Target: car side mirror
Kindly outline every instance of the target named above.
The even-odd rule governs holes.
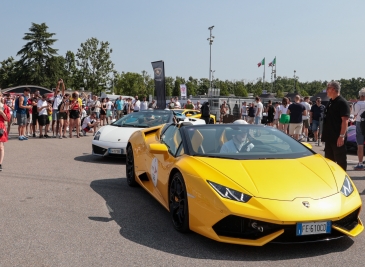
[[[150,144],[149,147],[150,153],[155,154],[164,154],[168,153],[168,149],[166,145],[162,144]]]
[[[306,142],[301,142],[303,145],[310,149],[312,149],[312,145]]]

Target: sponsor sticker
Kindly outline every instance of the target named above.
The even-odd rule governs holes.
[[[157,158],[155,158],[152,160],[151,169],[151,175],[153,183],[155,187],[157,186],[158,174],[158,162]]]

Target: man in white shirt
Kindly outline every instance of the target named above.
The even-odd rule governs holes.
[[[138,96],[135,96],[135,99],[132,104],[133,104],[133,111],[135,112],[139,112],[140,110],[140,103],[141,103],[139,99],[138,100]]]
[[[255,100],[256,113],[255,114],[255,124],[259,125],[260,123],[261,125],[261,121],[263,112],[263,103],[262,105],[260,97],[256,97]]]
[[[84,119],[82,123],[82,132],[85,137],[86,135],[86,133],[89,132],[91,133],[92,131],[95,135],[97,128],[98,124],[96,116],[96,112],[91,112],[91,114]]]
[[[220,153],[230,153],[228,154],[235,153],[239,153],[245,151],[250,151],[254,146],[251,142],[249,145],[249,141],[247,137],[248,132],[247,130],[249,129],[238,129],[240,130],[235,130],[234,135],[231,140],[230,140],[223,144],[221,148]],[[246,146],[246,147],[243,146],[247,145]]]
[[[62,79],[59,79],[56,88],[54,92],[54,99],[52,109],[52,126],[53,138],[56,138],[57,133],[59,132],[59,122],[60,118],[59,117],[59,113],[58,106],[61,104],[65,90],[65,86]],[[62,83],[62,92],[60,92],[59,88]],[[55,129],[55,123],[56,125],[56,130]],[[56,132],[56,136],[55,133],[55,131]]]
[[[364,153],[363,148],[364,150],[364,135],[362,134],[361,127],[361,116],[364,111],[365,113],[365,87],[359,91],[359,95],[360,99],[353,107],[353,112],[355,117],[356,123],[356,138],[357,146],[358,164],[353,168],[356,170],[364,170],[363,163],[363,159]]]
[[[181,108],[181,104],[178,100],[178,97],[175,97],[175,109],[180,109]]]
[[[50,137],[47,134],[49,126],[49,121],[48,114],[47,110],[51,110],[51,106],[47,101],[46,95],[43,95],[41,99],[38,101],[37,106],[38,114],[39,132],[40,130],[39,138],[44,138],[42,137],[48,138]],[[43,137],[43,134],[43,126],[45,126],[45,133]]]
[[[146,97],[143,97],[143,101],[141,103],[140,108],[141,112],[143,110],[147,110],[148,108],[148,102],[146,101]]]
[[[307,95],[301,103],[305,108],[307,112],[307,115],[303,116],[305,115],[302,116],[303,124],[302,134],[305,139],[305,141],[307,141],[308,135],[309,122],[309,118],[311,107],[311,105],[309,103],[309,98]]]

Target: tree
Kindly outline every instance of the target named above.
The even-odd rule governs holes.
[[[50,72],[55,71],[53,70],[46,69],[54,65],[49,62],[57,53],[57,49],[52,48],[52,46],[57,40],[51,38],[56,34],[47,32],[48,26],[44,23],[40,24],[32,23],[32,26],[29,28],[30,32],[25,34],[23,40],[29,41],[23,47],[16,55],[21,57],[18,62],[18,66],[21,71],[22,78],[19,80],[27,80],[26,83],[39,85],[49,87],[51,82],[53,78],[46,75]]]
[[[100,41],[96,38],[89,38],[86,42],[81,44],[81,48],[78,49],[76,56],[77,57],[76,64],[80,69],[82,80],[85,82],[84,87],[88,90],[98,94],[102,91],[102,89],[107,87],[108,83],[113,79],[110,75],[113,71],[114,65],[110,58],[110,54],[112,53],[112,49],[109,49],[109,42]]]
[[[10,87],[16,85],[17,79],[17,73],[18,71],[16,62],[13,57],[9,57],[9,58],[1,62],[0,63],[0,88],[5,88]]]

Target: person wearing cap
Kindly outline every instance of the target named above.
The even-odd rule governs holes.
[[[316,104],[312,105],[310,112],[309,120],[314,137],[314,142],[316,142],[320,137],[318,134],[318,129],[320,124],[320,120],[323,119],[324,109],[325,111],[325,106],[321,104],[321,99],[322,98],[318,97],[316,99]]]
[[[241,128],[235,130],[232,139],[223,144],[220,150],[220,153],[227,153],[231,154],[234,153],[238,153],[242,151],[250,151],[254,146],[252,143],[248,145],[249,141],[247,137],[248,133],[248,129],[244,129],[243,127],[239,127]],[[246,148],[242,148],[247,144]]]
[[[353,107],[354,116],[356,123],[356,136],[357,148],[358,164],[353,168],[356,170],[364,170],[363,162],[364,150],[364,136],[362,133],[360,124],[361,122],[361,115],[365,110],[365,87],[359,91],[359,95],[360,99]]]

